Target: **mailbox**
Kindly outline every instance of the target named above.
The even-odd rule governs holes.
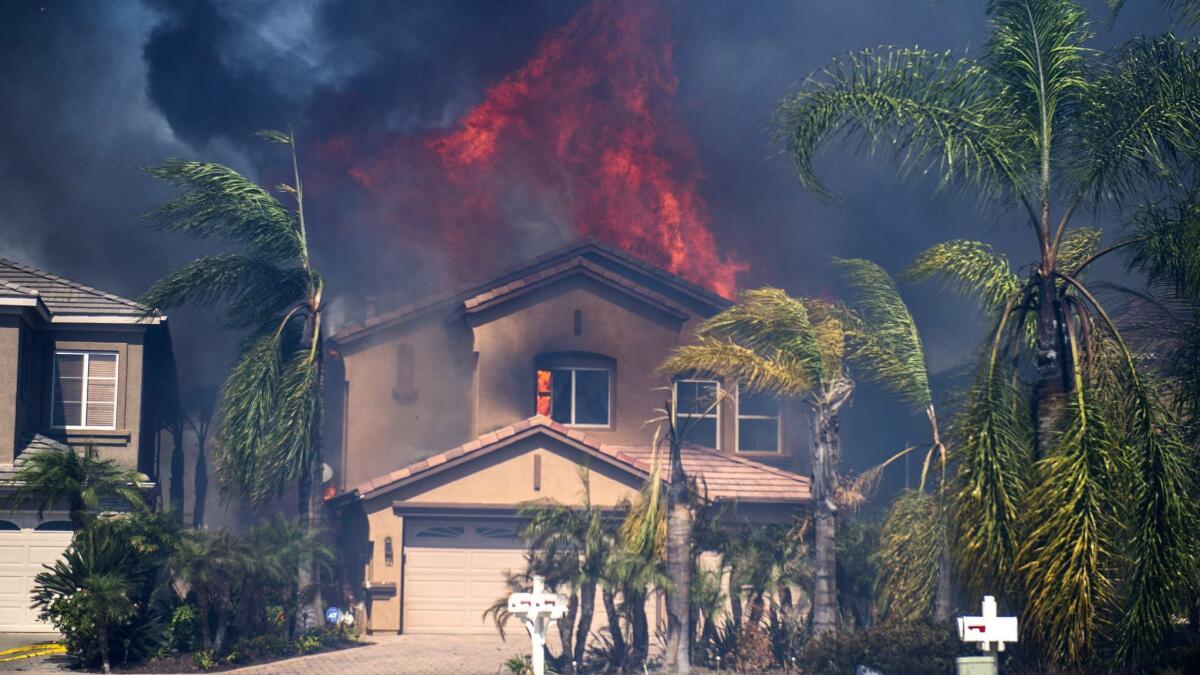
[[[1003,651],[1005,643],[1018,641],[1018,621],[1016,617],[1000,617],[996,615],[997,608],[995,598],[991,596],[985,596],[983,600],[981,616],[974,616],[958,617],[957,622],[960,639],[965,642],[978,642],[983,651],[989,651],[991,643],[996,643],[996,651]]]
[[[565,615],[568,601],[554,593],[544,592],[544,579],[540,576],[534,576],[532,592],[518,592],[510,595],[507,606],[510,614],[521,618],[531,636],[532,648],[532,669],[535,675],[545,675],[544,655],[545,637],[549,622],[559,619]]]

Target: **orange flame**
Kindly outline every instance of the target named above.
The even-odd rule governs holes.
[[[345,166],[345,173],[372,197],[383,221],[397,223],[419,238],[419,228],[427,228],[447,247],[459,270],[476,270],[515,238],[561,233],[594,237],[731,298],[736,289],[736,274],[748,266],[718,252],[706,203],[700,192],[701,176],[694,144],[671,107],[677,84],[672,67],[669,18],[656,2],[644,0],[592,0],[567,24],[550,32],[529,61],[487,91],[483,101],[460,118],[453,130],[419,138],[396,136],[374,140],[375,161]],[[357,143],[337,136],[318,148],[324,162],[349,159]]]

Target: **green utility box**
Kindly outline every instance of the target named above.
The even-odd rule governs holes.
[[[985,656],[980,656],[960,657],[956,659],[957,669],[957,675],[997,675],[998,671],[997,660],[994,655],[989,655]]]

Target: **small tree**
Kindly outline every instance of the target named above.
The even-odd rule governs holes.
[[[112,459],[100,459],[94,447],[90,446],[81,452],[70,446],[60,448],[29,452],[21,456],[12,492],[9,498],[10,508],[14,510],[30,503],[36,506],[40,519],[45,512],[63,504],[67,506],[71,523],[76,530],[82,529],[102,508],[105,500],[116,499],[123,500],[135,509],[145,508],[138,482],[145,478],[137,472],[123,469]]]
[[[74,611],[91,616],[98,641],[103,672],[111,673],[109,641],[112,626],[126,622],[134,616],[135,608],[129,597],[130,585],[126,579],[115,573],[89,575],[83,580],[80,587],[67,601],[74,606]]]

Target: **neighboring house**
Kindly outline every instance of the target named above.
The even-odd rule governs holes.
[[[156,435],[178,403],[174,364],[165,317],[141,318],[145,308],[132,301],[0,257],[0,632],[52,630],[29,608],[33,577],[63,552],[72,535],[66,512],[47,513],[41,519],[35,511],[14,509],[7,499],[16,469],[29,453],[72,447],[94,447],[99,454],[145,474],[149,483],[155,480]]]
[[[466,633],[495,631],[481,615],[505,590],[505,571],[525,569],[517,513],[522,504],[538,498],[580,504],[580,468],[589,469],[592,503],[611,508],[637,491],[650,471],[654,425],[646,424],[670,398],[690,432],[684,454],[685,469],[700,480],[709,500],[728,505],[733,518],[786,520],[810,500],[810,482],[803,461],[807,432],[800,410],[763,396],[729,397],[714,410],[707,404],[721,387],[736,392],[737,384],[694,377],[673,382],[655,370],[672,349],[688,342],[697,323],[729,306],[729,301],[631,256],[587,240],[528,262],[484,284],[368,318],[334,336],[330,383],[345,375],[339,399],[331,404],[328,437],[342,441],[329,451],[341,543],[353,572],[362,574],[351,585],[366,608],[370,630],[415,633]]]

